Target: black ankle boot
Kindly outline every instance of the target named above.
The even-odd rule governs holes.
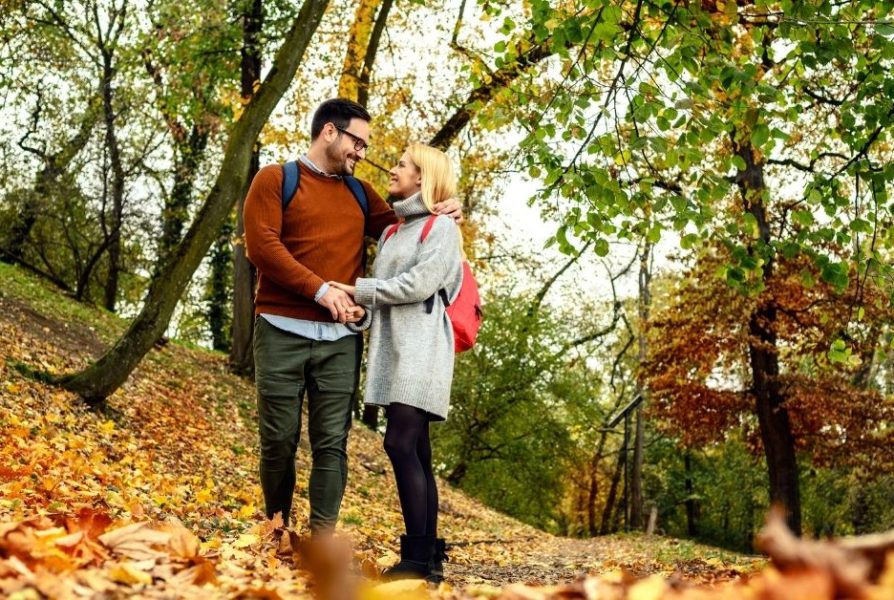
[[[433,536],[416,536],[402,535],[400,539],[400,563],[384,571],[383,578],[392,580],[401,579],[423,579],[429,577],[432,558],[434,554],[435,540]]]
[[[430,564],[430,574],[425,578],[432,583],[439,583],[444,580],[443,567],[443,562],[449,561],[449,557],[446,553],[447,548],[446,543],[444,538],[436,538],[435,542],[433,555]]]

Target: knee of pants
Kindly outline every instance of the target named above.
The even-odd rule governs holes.
[[[393,435],[386,434],[383,445],[387,454],[392,460],[396,459],[398,460],[408,458],[416,454],[416,445],[414,440],[409,439],[406,435],[402,435],[398,433]]]
[[[282,438],[278,439],[275,438],[271,439],[262,439],[260,444],[261,456],[262,461],[266,463],[273,463],[290,461],[294,461],[297,450],[298,443],[297,439]]]

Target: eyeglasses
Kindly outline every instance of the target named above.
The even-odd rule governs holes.
[[[337,130],[347,135],[354,140],[354,150],[359,152],[369,149],[369,144],[364,140],[358,136],[340,127],[333,125]]]

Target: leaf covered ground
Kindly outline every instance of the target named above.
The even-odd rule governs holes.
[[[89,411],[72,395],[22,374],[30,369],[59,373],[82,367],[123,331],[125,324],[115,316],[72,302],[13,268],[0,266],[0,596],[23,598],[145,597],[150,598],[299,598],[324,589],[321,574],[313,581],[302,559],[300,529],[279,538],[262,516],[262,498],[256,475],[257,454],[252,384],[227,373],[225,356],[168,342],[154,349],[104,412]],[[446,582],[438,588],[403,583],[382,585],[374,580],[377,570],[395,561],[401,521],[388,463],[377,434],[355,426],[349,445],[351,472],[339,530],[348,544],[335,588],[365,597],[520,598],[783,598],[792,585],[802,585],[817,598],[831,598],[842,589],[833,573],[808,562],[785,572],[763,567],[764,561],[678,540],[632,535],[576,540],[553,537],[495,512],[443,485],[441,531],[452,544]],[[876,568],[864,590],[876,597],[894,597],[894,568]],[[306,438],[301,441],[297,523],[306,522],[308,506],[303,499],[308,456]]]

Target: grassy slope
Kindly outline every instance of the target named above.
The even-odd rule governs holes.
[[[227,373],[224,355],[170,343],[151,352],[124,387],[111,398],[106,413],[87,411],[71,394],[21,376],[16,364],[58,373],[82,367],[124,330],[125,323],[112,314],[76,303],[19,270],[0,263],[0,523],[12,523],[41,514],[72,514],[83,508],[104,512],[121,521],[179,519],[203,541],[203,550],[216,554],[221,593],[230,593],[249,584],[275,586],[285,595],[305,589],[301,576],[274,558],[260,534],[262,498],[257,479],[254,392],[251,384]],[[447,575],[458,584],[519,581],[549,582],[569,578],[582,571],[626,568],[640,573],[677,571],[692,578],[714,578],[718,573],[751,566],[751,560],[686,542],[621,535],[592,541],[559,540],[487,509],[459,492],[442,486],[442,531],[448,539],[461,542],[453,552]],[[351,472],[340,528],[352,539],[358,556],[386,560],[395,550],[401,523],[387,459],[378,435],[355,426],[349,447]],[[303,497],[309,452],[303,438],[299,459],[298,524],[307,520],[307,505]]]

